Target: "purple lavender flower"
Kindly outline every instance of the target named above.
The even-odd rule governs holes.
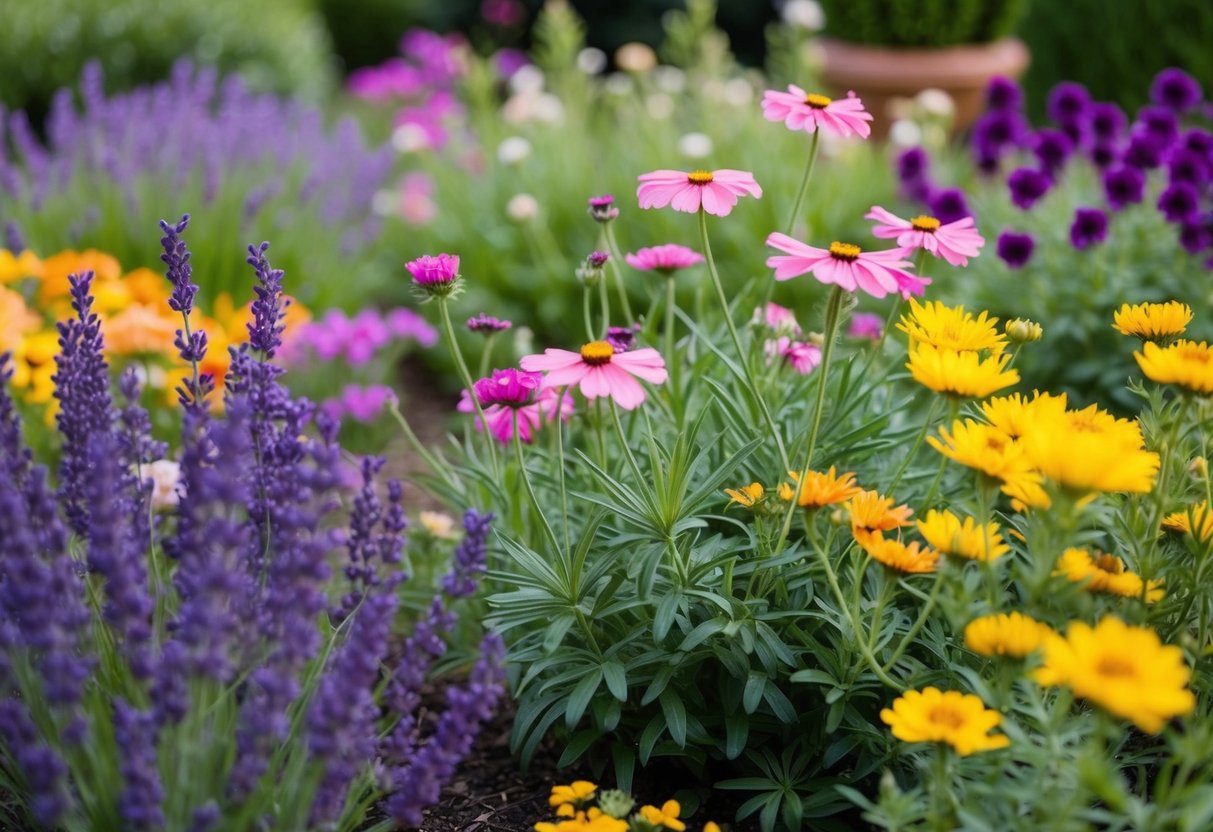
[[[167,265],[167,277],[173,287],[169,302],[169,307],[187,317],[192,311],[199,286],[192,281],[191,255],[186,244],[181,236],[189,225],[190,215],[185,213],[177,224],[171,225],[165,220],[160,220],[160,226],[165,235],[160,241],[164,251],[160,258]],[[192,360],[183,356],[187,361]]]
[[[999,235],[997,242],[997,254],[1010,268],[1015,269],[1023,267],[1030,260],[1036,243],[1030,234],[1005,231]]]
[[[247,325],[250,348],[261,353],[266,359],[273,358],[282,344],[282,334],[285,328],[282,323],[290,299],[283,299],[282,288],[283,270],[272,268],[266,256],[269,242],[263,242],[258,246],[248,245],[249,257],[245,260],[255,271],[257,282],[253,287],[257,298],[251,303],[252,320]]]
[[[119,813],[132,830],[161,829],[165,823],[161,803],[164,796],[156,761],[156,744],[157,726],[151,714],[134,708],[121,698],[114,702],[114,741],[124,754],[120,768],[124,785],[119,801]]]
[[[26,250],[25,240],[19,225],[13,220],[6,220],[5,225],[5,248],[14,253],[19,253]],[[0,158],[0,165],[2,165],[2,158]]]
[[[1093,136],[1098,140],[1113,140],[1118,138],[1123,134],[1127,121],[1125,114],[1116,104],[1109,102],[1097,102],[1091,105],[1090,125]]]
[[[1170,182],[1187,182],[1199,190],[1203,188],[1210,180],[1210,165],[1205,156],[1184,147],[1180,146],[1172,149],[1167,160],[1168,177]]]
[[[1047,173],[1032,168],[1022,167],[1013,171],[1008,177],[1007,182],[1012,202],[1022,210],[1028,210],[1051,189],[1052,182]]]
[[[1063,166],[1075,149],[1068,135],[1057,129],[1043,128],[1034,135],[1032,142],[1032,150],[1038,161],[1042,172],[1051,177],[1055,175]]]
[[[478,316],[468,319],[467,323],[467,327],[470,331],[479,333],[487,336],[510,329],[513,324],[509,321],[489,316],[482,312]]]
[[[1070,239],[1073,246],[1079,250],[1085,250],[1105,240],[1108,232],[1108,218],[1104,212],[1096,208],[1081,207],[1076,210],[1070,230]]]
[[[43,828],[55,828],[72,801],[67,782],[67,767],[60,755],[38,735],[38,730],[32,721],[24,704],[17,699],[2,699],[0,703],[0,736],[3,740],[7,751],[17,766],[27,786],[29,804],[34,820]]]
[[[1171,184],[1161,193],[1157,202],[1157,207],[1164,215],[1169,222],[1184,222],[1192,220],[1197,214],[1199,210],[1199,192],[1190,184],[1186,182],[1177,182]]]
[[[986,108],[993,111],[1017,111],[1022,110],[1024,100],[1023,91],[1015,80],[1002,76],[995,76],[990,80],[985,93]]]
[[[466,598],[474,594],[480,578],[486,570],[487,539],[494,516],[490,513],[482,514],[472,509],[468,509],[463,516],[464,537],[455,550],[450,571],[442,580],[443,591],[452,598]]]
[[[1130,204],[1140,203],[1144,197],[1145,187],[1145,177],[1141,170],[1133,166],[1123,165],[1107,170],[1103,177],[1103,184],[1105,195],[1111,208],[1118,211]]]
[[[963,192],[958,188],[944,188],[933,192],[929,201],[930,213],[944,225],[973,215]]]
[[[608,194],[600,196],[588,198],[589,212],[591,217],[596,221],[602,223],[606,223],[616,219],[619,215],[619,209],[615,207],[613,195]]]
[[[1202,96],[1202,88],[1197,80],[1182,70],[1174,67],[1163,70],[1155,76],[1150,89],[1151,100],[1156,104],[1181,113],[1190,111],[1200,103]]]

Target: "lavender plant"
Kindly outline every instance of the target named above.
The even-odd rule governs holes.
[[[179,390],[184,411],[179,469],[164,496],[152,480],[165,446],[151,438],[134,371],[123,375],[115,402],[88,273],[71,276],[72,319],[59,324],[61,349],[55,381],[63,450],[56,486],[22,441],[22,427],[8,390],[10,356],[0,355],[0,679],[0,810],[5,828],[234,830],[369,829],[415,826],[465,754],[502,692],[501,641],[489,634],[465,683],[448,688],[447,705],[431,728],[418,722],[420,687],[457,619],[450,601],[472,595],[484,566],[491,516],[469,510],[449,574],[403,646],[393,636],[399,616],[406,526],[400,483],[389,482],[384,500],[374,482],[383,461],[363,460],[361,485],[344,529],[337,423],[283,388],[273,359],[282,344],[282,271],[270,267],[266,243],[248,250],[258,281],[248,342],[232,352],[221,418],[208,407],[214,381],[196,369],[207,353],[206,333],[189,331],[189,314],[198,297],[183,222],[163,227],[163,257],[173,288],[171,305],[184,319],[177,340],[181,357],[195,368]]]

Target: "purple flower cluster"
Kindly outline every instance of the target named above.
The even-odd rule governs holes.
[[[371,308],[363,309],[352,317],[339,309],[330,309],[320,318],[303,325],[301,336],[291,339],[291,354],[284,359],[289,365],[303,361],[309,349],[321,361],[343,359],[353,367],[365,366],[395,341],[414,342],[427,349],[437,343],[438,333],[424,318],[412,309],[400,307],[384,312]]]
[[[183,415],[178,504],[162,524],[149,522],[150,480],[143,480],[144,465],[164,452],[151,438],[133,372],[122,376],[120,404],[112,400],[88,274],[69,278],[75,317],[60,326],[62,352],[55,377],[64,445],[58,494],[48,488],[46,469],[34,463],[8,390],[10,356],[0,355],[0,683],[0,742],[6,762],[21,772],[14,794],[41,828],[54,828],[68,815],[87,817],[117,811],[123,829],[224,828],[225,812],[248,813],[242,801],[305,767],[316,790],[297,793],[319,825],[335,821],[347,806],[350,789],[372,781],[379,796],[391,785],[384,808],[397,819],[415,819],[453,772],[504,689],[500,640],[491,635],[466,685],[449,689],[448,707],[427,737],[415,717],[421,682],[456,618],[439,594],[401,652],[391,647],[406,525],[400,483],[388,482],[384,500],[374,488],[382,460],[363,461],[363,488],[352,504],[348,532],[338,533],[332,515],[340,505],[342,456],[336,424],[280,384],[281,368],[269,363],[282,345],[282,272],[271,267],[264,244],[248,249],[258,284],[248,343],[232,350],[221,418],[206,407],[189,407]],[[177,753],[177,740],[204,745],[211,760],[233,758],[231,769],[187,807],[165,799],[183,784],[162,781],[161,747]],[[470,596],[483,572],[492,517],[470,511],[442,593],[452,599]],[[183,223],[165,227],[165,259],[176,308],[186,311],[195,300]],[[114,795],[73,786],[76,776],[98,783],[93,764],[117,773]],[[233,721],[236,735],[204,729],[218,713]],[[344,589],[336,587],[329,568],[343,556]],[[169,560],[149,575],[149,555],[162,550]],[[379,721],[386,716],[396,727],[383,738]],[[152,625],[156,609],[168,611],[162,628]],[[182,335],[182,350],[206,346]],[[257,811],[278,812],[277,804],[264,804]],[[110,747],[115,759],[97,760]]]

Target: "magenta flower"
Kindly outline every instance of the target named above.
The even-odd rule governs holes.
[[[775,269],[775,279],[783,281],[808,273],[824,284],[833,284],[852,292],[861,290],[876,298],[881,298],[892,292],[899,292],[906,298],[912,295],[922,295],[931,279],[910,274],[904,270],[912,267],[912,263],[904,258],[908,249],[899,248],[885,251],[863,252],[859,246],[834,241],[828,249],[814,248],[776,231],[767,238],[767,245],[784,252],[788,256],[771,256],[765,263]]]
[[[513,409],[497,404],[482,408],[489,431],[500,443],[507,444],[512,440],[515,413],[518,421],[520,441],[529,445],[542,425],[558,417],[567,422],[573,412],[574,404],[572,397],[567,392],[559,395],[555,389],[548,388],[539,390],[533,403]],[[463,390],[457,408],[458,412],[473,413],[475,409],[467,391]],[[478,415],[474,420],[477,430],[484,431]]]
[[[783,121],[789,129],[814,133],[819,127],[844,138],[853,134],[866,139],[870,134],[869,123],[874,117],[864,109],[861,101],[853,92],[848,92],[847,98],[836,100],[817,94],[811,94],[794,85],[789,85],[786,93],[773,90],[766,91],[761,104],[764,116],[769,121],[776,122]]]
[[[749,195],[760,199],[762,190],[750,172],[727,169],[713,171],[698,170],[690,172],[671,170],[659,170],[640,175],[637,195],[641,209],[664,207],[668,205],[676,211],[694,213],[702,209],[707,213],[722,217],[728,215],[740,197]]]
[[[542,374],[535,372],[522,372],[511,368],[502,370],[494,370],[491,376],[477,380],[473,385],[473,391],[482,407],[499,405],[509,408],[518,408],[531,404],[541,386]]]
[[[344,387],[340,399],[340,412],[361,423],[370,423],[375,421],[388,403],[396,400],[394,392],[384,385],[375,385],[361,386],[353,384]]]
[[[395,338],[411,338],[424,347],[432,347],[437,343],[438,333],[423,317],[413,310],[403,307],[398,307],[389,311],[384,318],[385,324]]]
[[[512,322],[487,315],[488,314],[482,312],[477,316],[468,319],[466,325],[470,331],[480,333],[486,336],[510,329],[512,326]]]
[[[967,217],[945,224],[935,217],[927,216],[917,216],[910,220],[900,218],[879,206],[873,206],[865,218],[878,222],[873,231],[874,236],[880,239],[895,239],[898,246],[911,249],[923,249],[933,255],[944,259],[953,266],[967,266],[969,257],[976,257],[985,241],[977,230],[972,217]]]
[[[630,410],[640,405],[646,398],[645,390],[635,377],[656,384],[664,384],[668,375],[663,358],[655,349],[647,348],[617,353],[608,341],[594,341],[584,345],[579,352],[548,348],[543,354],[526,356],[519,362],[522,369],[531,372],[546,372],[542,386],[547,388],[577,385],[587,399],[609,397],[622,408]]]
[[[810,342],[796,341],[785,336],[777,339],[767,341],[764,348],[769,361],[777,356],[781,358],[799,374],[806,375],[810,373],[820,365],[822,358],[822,351],[821,347]]]
[[[666,244],[658,246],[643,248],[634,253],[626,253],[625,259],[629,266],[641,271],[655,271],[669,276],[678,270],[704,262],[704,257],[690,248],[676,244]]]
[[[795,318],[794,312],[790,309],[769,301],[764,307],[756,308],[753,317],[753,324],[763,323],[772,330],[776,332],[790,333],[794,335],[800,334],[801,330]]]
[[[423,256],[405,264],[407,269],[412,275],[416,286],[430,297],[447,297],[457,292],[459,285],[459,256],[444,253],[436,256]]]
[[[619,216],[619,210],[614,204],[614,198],[610,193],[596,197],[592,197],[587,200],[589,207],[589,212],[591,216],[595,221],[603,223],[612,221]]]
[[[851,320],[847,334],[851,337],[858,338],[866,338],[877,342],[882,335],[884,322],[880,316],[872,313],[855,313]]]

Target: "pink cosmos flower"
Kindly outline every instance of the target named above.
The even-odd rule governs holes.
[[[883,251],[863,252],[859,246],[835,241],[826,249],[815,248],[776,231],[768,236],[767,245],[784,252],[788,256],[771,256],[765,263],[775,269],[775,279],[783,281],[808,273],[824,284],[833,284],[852,292],[861,290],[876,298],[881,298],[892,292],[900,292],[902,296],[921,295],[931,282],[929,278],[911,275],[904,270],[914,265],[904,258],[908,250],[901,248]]]
[[[514,413],[517,413],[520,441],[529,445],[542,424],[552,421],[558,414],[562,421],[568,421],[574,409],[573,397],[566,392],[559,396],[555,389],[548,388],[539,391],[533,403],[514,409],[496,403],[483,409],[490,433],[502,444],[508,444],[513,438]],[[475,409],[467,391],[463,390],[457,408],[460,412],[473,413]],[[474,421],[478,430],[484,431],[478,415]]]
[[[522,372],[511,368],[502,370],[494,370],[490,377],[480,379],[473,383],[473,391],[482,407],[497,405],[513,408],[521,407],[531,404],[541,385],[542,374],[534,372]]]
[[[378,418],[387,404],[396,400],[394,392],[388,387],[376,384],[365,386],[351,384],[344,387],[340,397],[326,402],[326,411],[334,417],[345,415],[360,423],[372,423]]]
[[[765,119],[774,122],[783,121],[789,129],[814,133],[819,127],[844,138],[854,134],[866,139],[870,134],[869,123],[874,117],[864,109],[861,101],[851,90],[845,99],[835,100],[825,96],[809,93],[794,85],[789,85],[786,93],[773,90],[766,90],[761,104]]]
[[[741,196],[749,195],[760,199],[763,191],[750,173],[731,169],[714,171],[697,170],[690,172],[671,170],[660,170],[640,175],[637,195],[641,209],[664,207],[668,205],[676,211],[694,213],[701,209],[710,214],[723,217],[728,215]]]
[[[798,374],[805,375],[811,373],[822,361],[822,350],[820,346],[809,342],[794,341],[790,338],[784,336],[774,340],[768,340],[764,347],[768,362],[777,356],[783,358]]]
[[[676,271],[704,262],[704,257],[690,248],[675,244],[667,244],[653,247],[641,248],[635,253],[627,253],[624,258],[630,266],[641,271],[655,271],[668,275],[672,274]]]
[[[542,386],[548,388],[578,385],[583,395],[588,399],[607,396],[624,409],[630,410],[640,405],[646,398],[645,390],[634,376],[654,384],[664,384],[668,375],[663,358],[654,348],[646,348],[616,353],[613,345],[606,341],[594,341],[584,345],[579,352],[548,348],[544,353],[524,357],[519,364],[523,370],[546,372]]]
[[[765,322],[766,326],[775,331],[798,335],[801,331],[792,310],[772,302],[768,302],[765,307],[756,308],[753,317],[753,323]]]
[[[847,335],[856,338],[865,338],[875,341],[879,340],[883,331],[884,321],[880,316],[872,313],[855,313],[851,320]]]
[[[458,276],[460,256],[443,253],[436,256],[425,255],[405,264],[406,268],[411,274],[417,284],[423,286],[448,285],[454,282]]]
[[[895,239],[898,245],[910,249],[924,249],[934,256],[943,258],[952,266],[967,266],[969,257],[977,256],[985,241],[975,227],[973,217],[969,216],[943,225],[936,217],[921,215],[907,221],[878,206],[873,206],[865,218],[878,222],[873,231],[874,236],[880,239]]]
[[[410,339],[414,340],[423,347],[433,347],[438,341],[438,332],[420,315],[411,309],[403,307],[398,307],[389,311],[384,318],[385,323],[394,337],[402,339]]]

